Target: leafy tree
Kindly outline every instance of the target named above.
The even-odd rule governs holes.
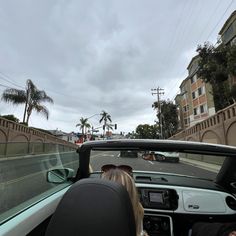
[[[139,124],[141,125],[138,125],[136,129],[135,138],[142,139],[158,139],[159,137],[159,130],[157,126],[158,125]]]
[[[11,113],[10,115],[6,115],[0,116],[1,117],[8,120],[18,123],[19,123],[19,119],[13,115]]]
[[[104,122],[103,123],[103,137],[105,134],[105,130],[107,127],[109,131],[109,129],[107,125],[108,121],[111,122],[112,122],[111,117],[107,112],[103,110],[100,115],[101,115],[101,118],[99,122],[100,123]]]
[[[1,99],[6,102],[12,103],[16,105],[21,104],[25,104],[23,119],[23,123],[29,124],[28,123],[28,122],[33,110],[34,110],[38,113],[44,114],[43,115],[48,119],[49,115],[49,111],[48,110],[45,106],[40,103],[44,102],[48,102],[53,103],[53,99],[47,95],[45,91],[43,90],[38,90],[37,88],[31,80],[27,80],[26,85],[26,89],[24,90],[20,90],[12,88],[8,89],[5,90],[2,95]]]
[[[168,138],[177,132],[178,126],[178,118],[177,107],[173,102],[168,100],[167,101],[163,100],[165,101],[161,101],[161,114],[158,113],[157,115],[158,119],[160,114],[160,120],[162,127],[162,133],[163,139],[167,139]],[[156,102],[154,102],[152,106],[155,110],[156,108],[159,113],[158,108],[158,103]]]
[[[198,46],[197,51],[199,53],[200,59],[199,64],[199,68],[197,73],[206,83],[210,83],[212,86],[213,95],[216,111],[220,110],[231,104],[235,97],[233,96],[234,92],[230,89],[228,81],[229,76],[236,76],[236,46],[228,46],[222,45],[215,47],[207,42],[203,46]]]
[[[77,124],[76,127],[81,127],[79,128],[83,131],[82,132],[83,137],[86,133],[86,129],[91,127],[91,126],[88,122],[88,118],[85,118],[81,117],[80,119],[80,123]]]

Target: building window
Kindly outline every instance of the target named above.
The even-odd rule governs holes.
[[[192,92],[192,98],[195,99],[196,97],[195,92],[196,91]]]
[[[194,115],[197,115],[197,108],[194,108]]]
[[[185,105],[183,108],[183,111],[186,112],[189,110],[189,105]]]
[[[200,113],[203,114],[201,113],[206,113],[207,111],[207,104],[204,104],[200,106]]]
[[[201,96],[202,94],[202,87],[199,87],[198,90],[198,96]]]
[[[201,105],[200,108],[200,113],[204,113],[205,112],[205,108],[204,105]]]
[[[184,121],[185,125],[189,125],[190,123],[190,118],[185,118]]]
[[[198,96],[202,96],[200,95],[205,94],[205,87],[203,86],[201,87],[199,87],[198,90]]]

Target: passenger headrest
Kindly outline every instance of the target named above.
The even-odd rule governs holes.
[[[136,230],[133,209],[128,193],[124,187],[116,182],[99,179],[85,179],[77,182],[66,192],[53,215],[46,232],[46,236],[114,236],[136,236]]]

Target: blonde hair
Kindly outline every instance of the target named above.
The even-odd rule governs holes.
[[[136,225],[136,231],[137,235],[141,235],[142,229],[142,223],[144,215],[144,211],[142,206],[140,202],[139,201],[137,190],[133,179],[129,174],[124,171],[120,169],[116,168],[117,169],[110,169],[109,171],[105,172],[102,174],[102,178],[117,182],[123,185],[126,189],[127,190],[131,200],[134,212],[135,221]]]

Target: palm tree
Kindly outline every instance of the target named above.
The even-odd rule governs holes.
[[[82,131],[83,139],[86,133],[86,129],[91,127],[91,126],[88,122],[88,118],[85,118],[81,117],[80,119],[80,123],[79,123],[75,126],[78,127],[79,126]]]
[[[38,113],[44,114],[43,115],[48,119],[49,115],[49,111],[48,110],[45,106],[40,103],[44,102],[48,102],[53,103],[53,99],[47,95],[45,91],[41,90],[38,90],[37,88],[31,80],[27,80],[26,83],[26,88],[25,90],[13,89],[15,88],[6,89],[3,93],[1,99],[6,102],[12,103],[15,105],[21,104],[25,104],[23,119],[23,123],[24,123],[28,124],[30,116],[31,116],[33,110],[34,110]]]
[[[107,112],[103,110],[100,115],[101,115],[101,118],[99,122],[101,123],[104,122],[103,129],[103,137],[105,134],[105,130],[107,126],[107,122],[109,121],[112,122],[111,117]]]

